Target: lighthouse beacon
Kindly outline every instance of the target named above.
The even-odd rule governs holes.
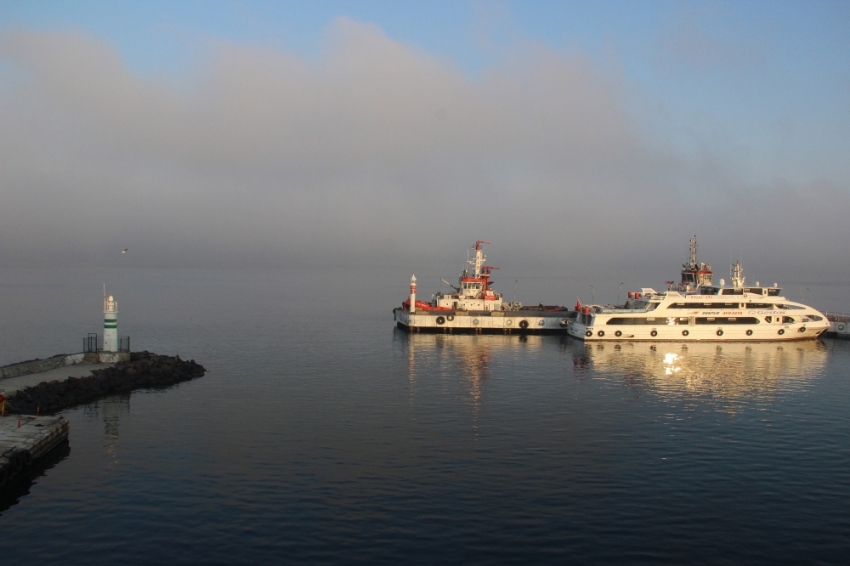
[[[117,316],[118,312],[117,307],[117,303],[111,295],[104,298],[104,320],[103,343],[103,351],[108,352],[118,352]]]

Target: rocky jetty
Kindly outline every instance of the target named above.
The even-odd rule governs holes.
[[[156,354],[145,351],[131,354],[129,362],[123,362],[107,368],[93,371],[91,377],[71,377],[62,381],[43,382],[37,385],[23,389],[8,398],[6,404],[7,414],[52,414],[72,406],[91,402],[99,398],[112,394],[142,388],[153,388],[167,386],[205,375],[205,368],[193,360],[185,361],[178,356],[174,357]]]

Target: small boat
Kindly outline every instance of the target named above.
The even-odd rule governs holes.
[[[813,308],[787,299],[776,283],[772,287],[746,286],[742,267],[738,261],[733,264],[731,272],[731,286],[727,287],[721,278],[720,285],[713,285],[711,266],[696,260],[697,241],[695,236],[691,241],[689,262],[683,265],[681,281],[678,285],[669,280],[667,291],[658,292],[650,288],[628,293],[628,301],[623,305],[576,305],[577,316],[569,323],[568,333],[573,337],[588,341],[644,340],[649,341],[673,340],[680,341],[778,341],[815,339],[829,329],[830,323],[825,315]]]

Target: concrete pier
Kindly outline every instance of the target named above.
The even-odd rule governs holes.
[[[57,446],[68,438],[69,428],[68,421],[61,416],[51,417],[21,416],[13,416],[0,417],[0,489],[16,475],[21,472],[34,461],[45,456]]]

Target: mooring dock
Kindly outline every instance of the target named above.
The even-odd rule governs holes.
[[[0,417],[0,488],[4,485],[33,461],[43,457],[68,438],[69,430],[69,422],[61,416],[13,416]]]

